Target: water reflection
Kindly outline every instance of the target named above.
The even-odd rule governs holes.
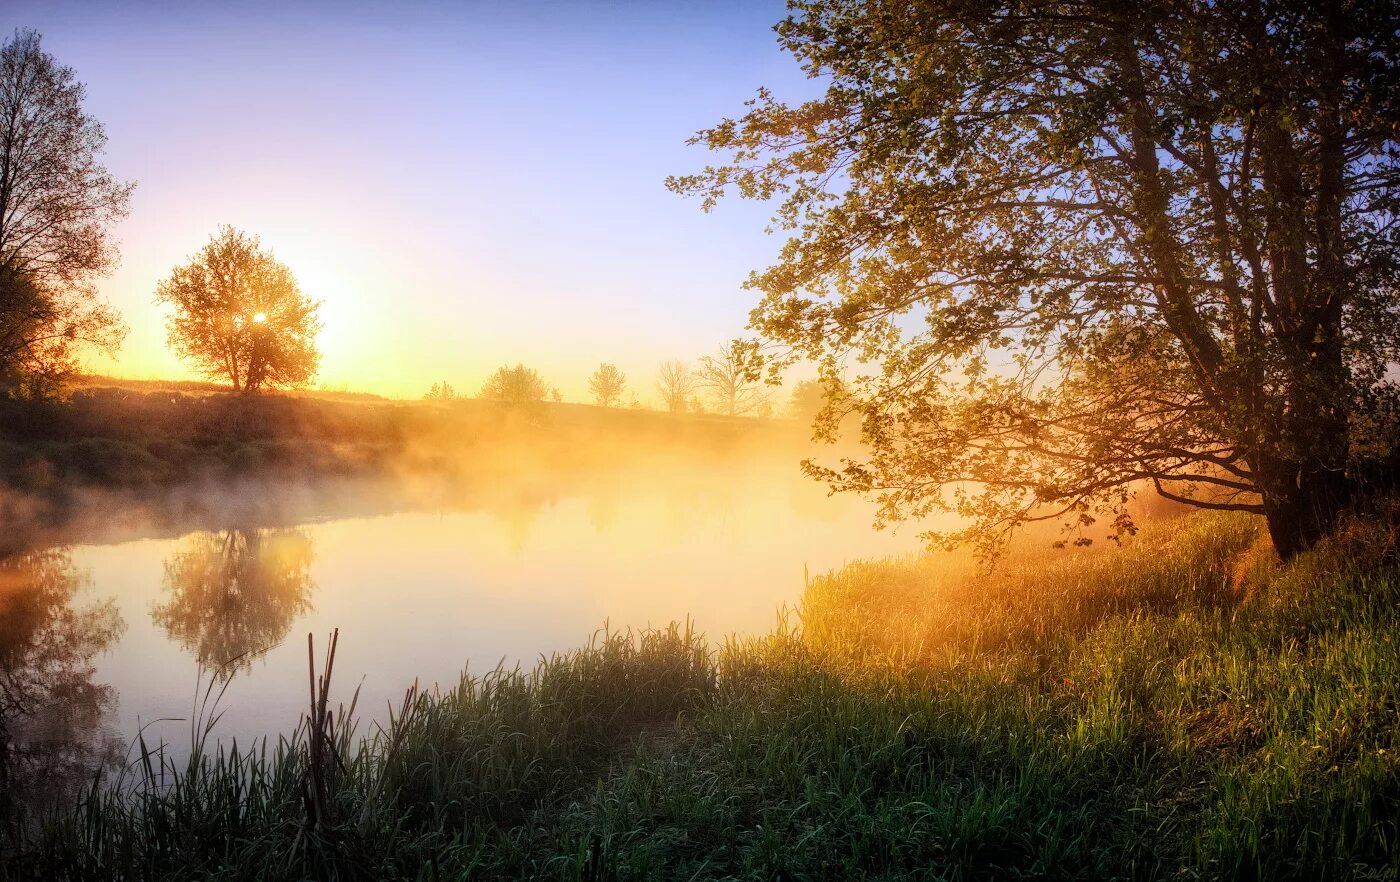
[[[284,640],[297,616],[311,610],[310,597],[314,587],[310,572],[315,550],[310,537],[301,529],[231,529],[218,532],[199,532],[186,537],[165,562],[163,583],[166,599],[152,609],[152,620],[205,667],[227,677],[249,666],[252,660]]]
[[[112,600],[80,605],[75,602],[89,580],[74,567],[66,547],[10,555],[0,559],[0,815],[11,841],[17,841],[36,813],[68,799],[98,772],[119,764],[125,752],[125,741],[114,735],[109,724],[116,696],[110,687],[94,682],[94,662],[126,629]]]

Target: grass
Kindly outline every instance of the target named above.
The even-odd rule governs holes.
[[[198,383],[164,384],[130,381],[120,385],[80,385],[65,401],[0,400],[0,490],[48,500],[99,489],[138,495],[193,483],[254,477],[276,481],[333,476],[459,478],[471,482],[498,471],[607,469],[631,463],[643,454],[731,456],[780,449],[788,455],[805,441],[806,429],[794,421],[683,415],[552,402],[522,407],[474,399],[447,404],[322,394],[232,395]]]
[[[1396,878],[1400,857],[1400,583],[1393,516],[1361,521],[1287,567],[1277,564],[1250,518],[1200,514],[1156,526],[1121,550],[1018,554],[991,575],[940,557],[859,564],[810,582],[797,620],[765,637],[710,645],[686,628],[601,636],[582,651],[543,660],[532,671],[496,671],[439,694],[408,693],[391,723],[359,732],[350,707],[330,729],[331,759],[312,765],[313,726],[250,749],[208,746],[177,770],[145,751],[118,787],[95,791],[71,812],[56,817],[9,872],[14,878],[75,879],[637,879]],[[332,808],[309,821],[306,794],[325,786]]]

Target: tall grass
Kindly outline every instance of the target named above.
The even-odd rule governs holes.
[[[163,775],[138,762],[129,779],[57,817],[11,872],[46,878],[534,878],[607,879],[1395,878],[1400,861],[1400,583],[1393,517],[1372,517],[1286,567],[1277,564],[1248,518],[1205,515],[1164,523],[1121,550],[1017,555],[991,574],[942,556],[861,564],[811,580],[797,618],[765,637],[709,645],[688,628],[602,636],[583,650],[541,661],[532,671],[498,670],[441,693],[409,693],[389,724],[359,734],[350,719],[339,717],[326,825],[308,826],[309,726],[256,748],[212,747]]]

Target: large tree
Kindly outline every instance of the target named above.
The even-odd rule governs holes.
[[[619,402],[626,385],[625,374],[614,365],[609,363],[602,363],[589,379],[589,388],[598,406],[609,407]]]
[[[95,295],[94,280],[112,270],[118,253],[109,233],[110,225],[126,215],[132,184],[115,180],[99,160],[107,140],[102,125],[83,111],[84,88],[73,72],[42,50],[39,33],[20,30],[0,48],[0,394],[42,395],[76,369],[77,348],[85,343],[114,352],[126,331],[114,311]]]
[[[290,270],[260,246],[258,238],[225,225],[187,264],[178,267],[157,287],[157,302],[171,304],[175,310],[168,323],[168,339],[173,349],[205,375],[228,380],[236,391],[256,392],[266,387],[292,387],[306,384],[315,374],[320,359],[314,338],[321,329],[318,302],[303,294]]]
[[[886,519],[948,509],[968,516],[971,527],[942,538],[990,540],[1028,519],[1060,515],[1082,522],[1107,513],[1125,530],[1128,488],[1144,484],[1175,500],[1264,514],[1278,551],[1291,556],[1329,531],[1377,458],[1393,457],[1397,389],[1385,373],[1398,347],[1396,207],[1400,13],[1394,0],[1166,0],[1156,3],[951,0],[793,0],[778,38],[825,87],[817,99],[792,107],[761,91],[745,115],[698,134],[697,141],[730,157],[722,164],[670,184],[711,204],[725,191],[781,200],[777,218],[794,233],[778,263],[751,280],[764,296],[751,317],[771,369],[797,357],[813,358],[829,377],[853,373],[842,400],[861,414],[870,455],[822,473],[838,487],[876,493]]]

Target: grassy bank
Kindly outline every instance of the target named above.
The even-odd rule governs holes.
[[[131,385],[78,387],[66,401],[0,401],[0,535],[63,526],[76,511],[144,505],[174,491],[238,482],[276,487],[339,480],[397,482],[402,490],[430,489],[435,496],[466,497],[484,487],[546,475],[552,488],[665,459],[748,461],[781,453],[790,468],[807,432],[793,421],[694,416],[549,402],[526,406],[470,399],[443,403],[357,398],[343,394],[240,396],[188,383],[173,387]]]
[[[246,751],[210,749],[162,776],[157,756],[135,763],[124,784],[57,820],[9,873],[50,879],[553,878],[563,879],[1394,878],[1400,861],[1400,583],[1394,521],[1376,517],[1284,568],[1275,563],[1251,519],[1204,514],[1159,525],[1122,550],[1020,554],[989,576],[946,558],[862,564],[811,581],[797,622],[766,637],[711,646],[683,629],[607,637],[527,672],[497,672],[442,694],[412,695],[387,730],[304,726],[287,738]]]

